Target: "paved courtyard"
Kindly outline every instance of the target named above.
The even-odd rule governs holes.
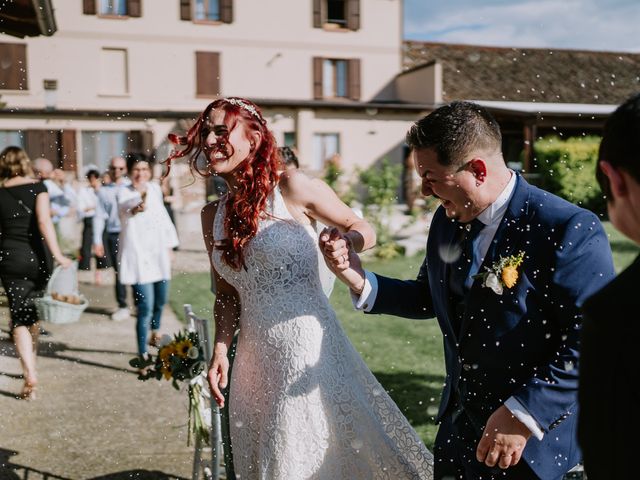
[[[43,324],[52,334],[40,338],[38,398],[31,402],[15,399],[22,386],[21,370],[13,345],[8,339],[8,311],[5,300],[0,306],[0,457],[0,479],[53,480],[57,479],[144,480],[190,478],[193,449],[186,446],[187,393],[175,391],[168,382],[140,382],[128,362],[135,354],[135,318],[120,322],[111,321],[107,313],[115,308],[112,286],[97,287],[81,282],[81,290],[90,300],[90,306],[78,323],[63,325]],[[167,308],[163,316],[162,332],[170,333],[180,328],[179,321]]]

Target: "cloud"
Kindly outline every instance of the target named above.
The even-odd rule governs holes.
[[[454,0],[447,2],[426,2],[422,0],[407,0],[405,7],[405,38],[409,39],[485,45],[590,49],[595,50],[630,51],[640,52],[640,41],[637,28],[640,18],[640,2],[632,0],[484,0],[480,6],[478,1],[468,0]]]

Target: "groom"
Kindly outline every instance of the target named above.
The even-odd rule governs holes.
[[[467,102],[456,102],[439,108],[413,125],[406,138],[422,181],[422,194],[438,198],[441,203],[433,218],[428,239],[426,256],[416,280],[391,279],[364,270],[357,256],[337,230],[324,231],[319,242],[329,266],[351,290],[356,307],[370,313],[381,313],[416,319],[437,318],[443,334],[446,380],[437,419],[440,425],[434,447],[436,478],[475,479],[558,479],[580,461],[581,454],[576,442],[578,358],[581,317],[579,306],[584,299],[607,283],[614,274],[609,243],[597,216],[533,186],[506,166],[501,153],[501,132],[495,119],[481,106]]]

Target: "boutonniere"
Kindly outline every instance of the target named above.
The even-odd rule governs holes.
[[[502,295],[504,288],[512,288],[516,284],[519,277],[519,273],[518,268],[522,263],[524,259],[524,251],[518,253],[507,257],[500,256],[490,267],[485,267],[486,272],[480,273],[473,276],[474,279],[478,278],[482,279],[482,286],[490,288],[498,295]]]

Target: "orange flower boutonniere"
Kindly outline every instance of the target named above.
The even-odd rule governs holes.
[[[516,284],[519,278],[519,273],[518,268],[523,262],[525,252],[521,251],[517,254],[506,257],[501,257],[490,267],[485,267],[486,272],[480,273],[473,277],[482,279],[482,285],[492,289],[497,295],[502,295],[504,288],[513,288]]]

